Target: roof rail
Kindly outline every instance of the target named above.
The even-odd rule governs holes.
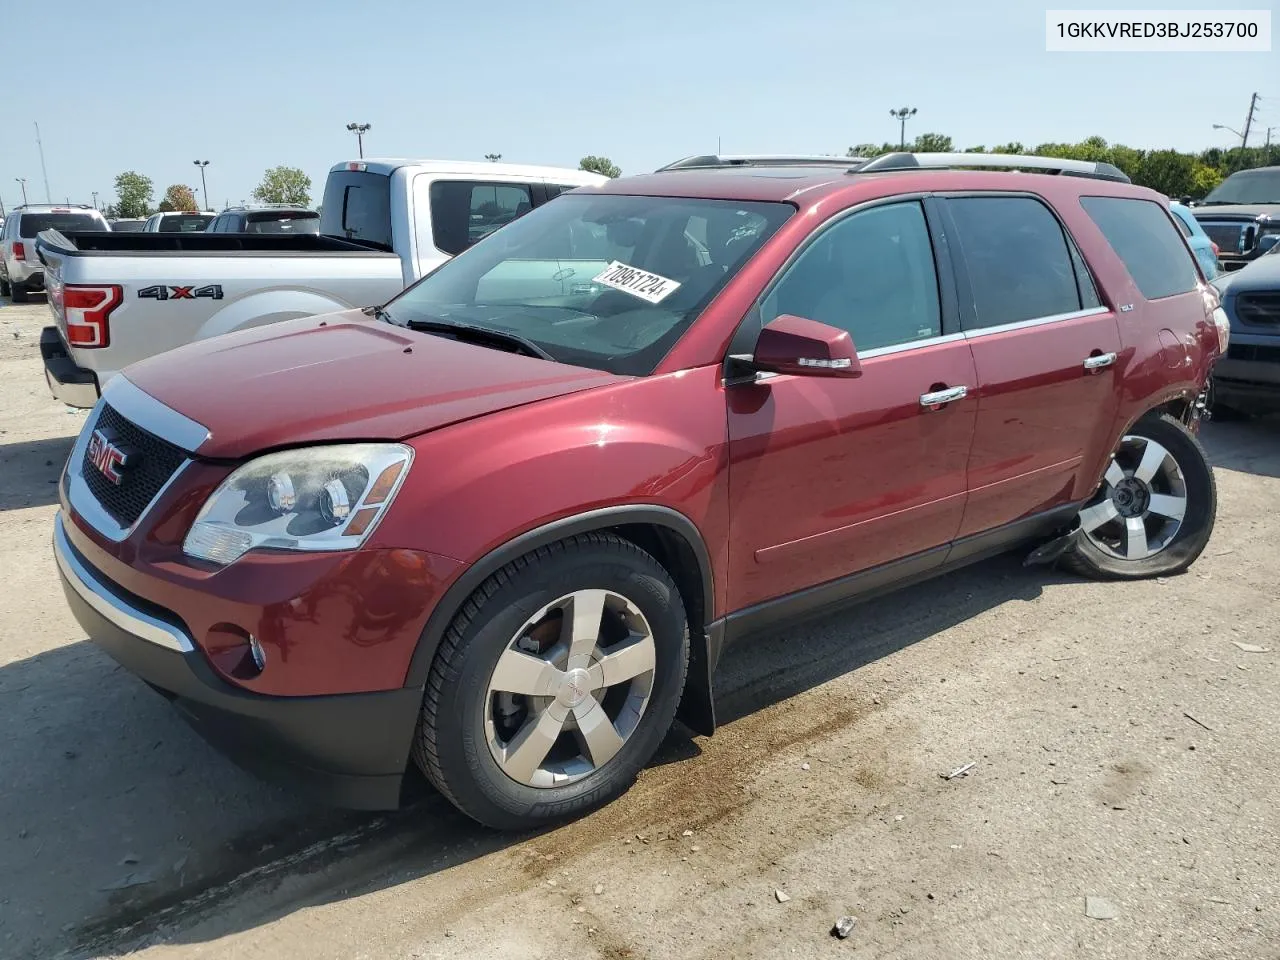
[[[1044,173],[1091,178],[1130,183],[1130,178],[1119,168],[1109,163],[1024,155],[972,153],[923,153],[896,152],[885,154],[852,167],[849,172],[863,173],[933,169],[991,168],[1032,170]]]
[[[846,169],[852,162],[857,162],[857,158],[822,155],[700,155],[688,157],[660,167],[656,172],[687,169],[709,169],[742,166],[760,166],[758,167],[809,165],[838,166]]]

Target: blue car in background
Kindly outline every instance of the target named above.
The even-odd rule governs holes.
[[[1221,271],[1218,258],[1220,249],[1207,235],[1188,207],[1176,202],[1170,202],[1170,210],[1176,222],[1199,262],[1207,280],[1213,280]]]

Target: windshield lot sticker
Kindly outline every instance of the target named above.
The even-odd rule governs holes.
[[[602,284],[637,297],[653,304],[659,303],[681,286],[680,282],[624,264],[618,261],[612,261],[602,272],[593,278],[593,282]]]

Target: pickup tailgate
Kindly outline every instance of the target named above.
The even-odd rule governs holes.
[[[45,266],[48,300],[57,332],[75,368],[93,376],[100,389],[114,374],[134,363],[194,341],[271,322],[384,302],[402,289],[402,271],[396,255],[318,236],[251,237],[171,234],[67,235],[49,230],[38,237],[36,249]]]

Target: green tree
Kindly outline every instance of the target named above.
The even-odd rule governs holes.
[[[613,178],[619,177],[622,172],[620,168],[605,156],[589,155],[580,160],[579,168],[584,171],[596,173],[606,177]]]
[[[199,210],[196,202],[193,188],[185,185],[177,184],[169,186],[159,205],[159,210],[163,212],[171,211],[194,212]]]
[[[286,166],[276,166],[266,171],[261,182],[252,193],[254,199],[263,203],[288,204],[308,206],[310,202],[311,179],[300,169]]]
[[[951,137],[936,133],[923,133],[916,137],[909,149],[914,152],[927,153],[946,153],[955,151]]]
[[[1149,187],[1171,197],[1179,197],[1192,195],[1194,188],[1194,169],[1195,161],[1191,155],[1172,150],[1149,151],[1144,157],[1134,180],[1144,186]]]
[[[116,176],[114,183],[118,200],[116,206],[120,218],[139,218],[149,216],[151,212],[150,204],[153,196],[153,187],[151,179],[133,171],[126,171]]]
[[[502,154],[498,153],[488,153],[484,155],[485,159],[491,162],[499,162],[502,158]]]

